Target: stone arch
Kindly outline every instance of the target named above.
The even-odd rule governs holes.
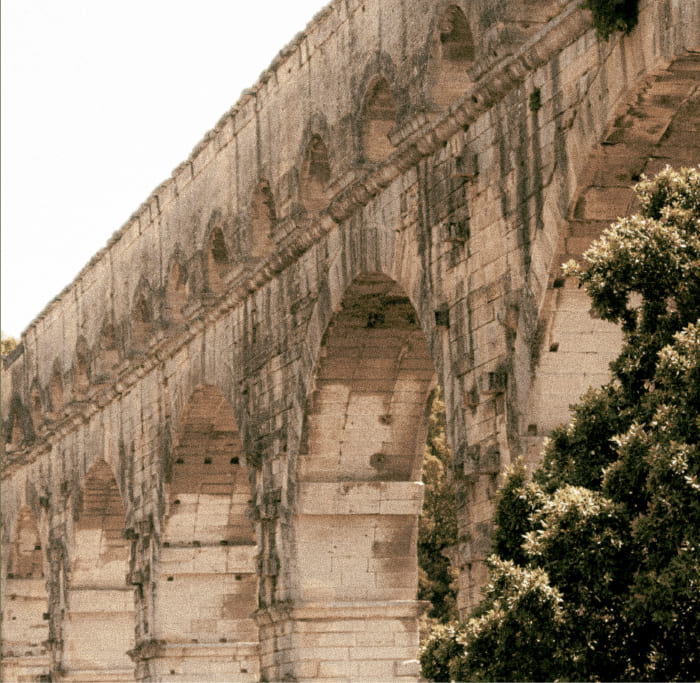
[[[20,447],[32,441],[34,437],[34,431],[30,414],[24,405],[19,395],[15,394],[11,399],[9,413],[7,420],[4,426],[4,442],[7,450],[12,450]]]
[[[361,135],[361,143],[364,158],[371,162],[380,162],[392,153],[394,148],[388,134],[395,128],[397,119],[397,110],[391,88],[386,78],[379,76],[372,81],[366,90],[360,115]]]
[[[171,258],[166,281],[165,294],[164,317],[169,323],[176,325],[183,324],[185,317],[183,311],[188,302],[188,275],[186,267],[184,266],[179,254],[177,254]]]
[[[116,369],[120,362],[120,356],[116,329],[109,315],[105,317],[100,332],[95,363],[96,383],[105,382],[112,378]]]
[[[49,394],[51,405],[51,409],[54,416],[58,418],[60,415],[64,405],[64,399],[63,376],[60,360],[57,358],[54,362],[53,369],[49,385]]]
[[[331,170],[328,150],[320,134],[314,134],[309,141],[305,151],[302,163],[302,170],[300,182],[300,193],[302,203],[309,213],[317,213],[324,209],[328,204],[327,186],[331,178]]]
[[[403,290],[389,277],[380,273],[365,273],[353,279],[324,335],[307,403],[296,469],[296,500],[294,512],[294,570],[292,598],[298,604],[314,604],[314,618],[326,620],[337,634],[337,645],[348,648],[349,656],[342,665],[343,677],[361,677],[363,660],[372,659],[374,670],[395,672],[400,663],[415,658],[418,645],[418,620],[421,609],[416,599],[418,575],[416,547],[418,520],[422,504],[422,456],[427,434],[427,408],[429,397],[438,380],[435,367],[416,311]],[[377,651],[359,646],[354,634],[359,630],[367,634],[367,645],[381,640]],[[303,630],[304,621],[296,621],[292,628]]]
[[[35,515],[27,504],[19,509],[10,547],[5,550],[9,556],[7,562],[7,575],[3,588],[2,639],[2,680],[41,680],[39,676],[47,676],[49,671],[49,658],[45,642],[49,636],[47,615],[48,601],[44,571],[44,558],[39,530]]]
[[[30,391],[29,410],[35,431],[38,430],[43,422],[43,409],[40,386],[38,379],[35,379],[32,384]]]
[[[570,420],[569,407],[591,386],[599,386],[609,379],[609,363],[619,354],[622,341],[619,326],[590,316],[590,300],[584,290],[577,288],[575,280],[561,277],[560,264],[572,259],[579,260],[586,249],[614,221],[637,210],[633,187],[643,173],[652,178],[668,164],[676,167],[697,165],[700,154],[700,90],[696,87],[700,73],[700,56],[696,52],[674,59],[666,68],[642,79],[636,92],[625,99],[613,115],[600,143],[591,149],[567,214],[547,205],[546,222],[557,228],[558,233],[540,314],[541,343],[537,367],[520,427],[520,437],[531,462],[538,464],[544,438],[557,424]],[[562,367],[585,368],[585,372],[571,373],[561,382]],[[556,381],[558,388],[555,395],[550,388]]]
[[[166,509],[156,584],[155,610],[156,638],[165,643],[156,664],[157,672],[179,672],[185,677],[206,671],[209,680],[258,680],[258,634],[252,613],[257,609],[256,538],[249,516],[252,493],[241,437],[231,406],[218,388],[203,384],[193,392],[181,413],[171,462],[167,464]],[[193,596],[188,605],[183,604],[182,595]]]
[[[9,549],[7,572],[7,579],[38,579],[44,577],[42,548],[38,525],[33,512],[28,505],[23,505],[17,516],[12,543]]]
[[[224,293],[226,289],[225,277],[231,267],[231,253],[227,244],[222,217],[219,211],[215,210],[212,214],[209,224],[208,237],[206,241],[205,256],[208,290],[217,296]]]
[[[147,348],[152,337],[155,331],[155,308],[148,282],[142,278],[134,297],[131,316],[131,346],[134,351],[141,352]]]
[[[86,341],[84,337],[80,336],[76,344],[74,367],[74,379],[73,388],[75,397],[78,399],[84,398],[88,391],[90,386],[90,372],[89,349]]]
[[[451,4],[442,14],[431,39],[430,56],[428,74],[431,99],[435,106],[440,109],[447,107],[464,93],[472,83],[468,70],[475,62],[475,47],[472,32],[464,12],[459,6]]]
[[[277,219],[273,195],[269,183],[266,179],[262,179],[258,184],[253,194],[250,205],[250,233],[251,255],[255,258],[263,258],[270,254],[275,248],[275,243],[273,237],[273,229]]]
[[[125,538],[125,513],[120,492],[111,467],[101,458],[91,466],[83,481],[74,522],[63,638],[64,644],[62,665],[67,674],[79,680],[126,680],[133,680],[134,668],[126,652],[134,648],[134,590],[126,585],[126,576],[129,569],[130,545]]]

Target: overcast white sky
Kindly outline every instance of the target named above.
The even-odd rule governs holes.
[[[319,0],[2,0],[1,7],[1,236],[1,297],[0,320],[3,332],[18,337],[33,318],[63,289],[159,184],[183,161],[202,137],[236,101],[243,89],[251,86],[284,45],[288,43],[327,2]]]

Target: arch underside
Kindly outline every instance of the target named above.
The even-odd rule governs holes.
[[[248,513],[251,501],[251,490],[239,431],[230,406],[219,390],[211,386],[202,386],[194,392],[183,412],[170,475],[167,512],[157,574],[155,608],[156,637],[161,644],[159,656],[150,663],[152,675],[159,680],[178,681],[255,681],[259,677],[258,629],[252,617],[257,607],[256,540]]]
[[[574,280],[561,278],[560,265],[571,259],[580,260],[583,253],[606,228],[620,217],[636,212],[638,208],[633,187],[643,173],[650,179],[667,165],[677,168],[699,165],[700,158],[700,55],[696,52],[676,59],[666,68],[647,78],[631,101],[624,103],[617,112],[601,145],[595,148],[589,159],[566,225],[560,235],[543,307],[540,314],[542,329],[542,349],[535,378],[521,424],[521,439],[532,463],[538,463],[544,437],[557,425],[569,421],[569,407],[591,386],[599,386],[608,380],[608,364],[619,354],[622,333],[616,325],[591,317],[589,299],[585,291],[577,287]]]
[[[450,105],[464,93],[472,83],[468,70],[475,60],[475,47],[471,29],[464,14],[458,6],[452,5],[444,13],[433,38],[431,53],[431,64],[428,72],[431,83],[431,93],[434,104],[441,109]]]
[[[43,558],[40,537],[36,520],[30,508],[26,505],[21,508],[16,522],[13,541],[9,549],[8,571],[5,583],[2,610],[2,681],[25,681],[36,680],[49,673],[49,657],[46,644],[49,636],[48,621],[44,618],[48,608],[48,597],[43,569]]]
[[[301,203],[310,214],[317,213],[326,207],[328,203],[328,197],[326,193],[326,188],[331,178],[331,172],[328,149],[321,136],[316,134],[312,136],[306,149],[301,171],[300,188],[300,195]]]
[[[298,488],[295,523],[296,582],[293,597],[296,606],[294,672],[322,679],[337,676],[356,678],[369,675],[376,679],[396,678],[404,661],[415,659],[418,645],[417,619],[422,608],[417,601],[417,525],[422,503],[421,469],[427,431],[426,407],[429,394],[436,384],[436,372],[412,303],[390,278],[373,272],[354,279],[324,337],[315,376],[315,383],[308,400],[305,427],[298,463]],[[334,634],[336,654],[325,649],[324,640],[313,633],[319,618]]]
[[[393,146],[389,138],[389,134],[396,125],[396,108],[388,82],[383,77],[373,83],[366,94],[363,109],[361,114],[362,124],[362,139],[364,155],[369,162],[380,162],[393,152]]]
[[[71,571],[68,580],[68,591],[63,636],[62,680],[73,681],[107,680],[120,681],[134,680],[134,665],[126,652],[134,648],[134,589],[125,583],[129,567],[130,543],[124,538],[125,514],[120,493],[110,466],[103,460],[99,460],[91,467],[84,481],[78,515],[73,535]]]

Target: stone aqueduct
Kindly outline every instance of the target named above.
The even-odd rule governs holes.
[[[484,581],[498,473],[521,453],[534,463],[546,431],[567,417],[567,406],[588,384],[600,382],[619,342],[615,330],[589,317],[585,295],[559,277],[558,264],[582,251],[607,223],[634,208],[630,186],[642,172],[699,163],[700,3],[696,0],[641,0],[639,24],[631,34],[600,42],[578,0],[335,0],[287,47],[173,174],[26,330],[16,351],[3,359],[2,584],[3,680],[118,681],[415,679],[418,673],[416,533],[422,498],[421,462],[426,433],[426,401],[438,382],[444,390],[450,443],[455,457],[460,543],[453,551],[463,614],[474,605]]]

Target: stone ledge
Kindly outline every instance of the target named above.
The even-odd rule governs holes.
[[[133,668],[116,668],[112,669],[90,670],[92,669],[68,670],[58,674],[57,680],[63,683],[114,683],[124,681],[132,682],[135,681],[135,673]]]
[[[356,514],[419,515],[422,507],[424,486],[422,482],[385,482],[363,481],[361,482],[338,482],[328,483],[305,482],[300,484],[298,498],[298,513],[304,515],[351,515]]]
[[[68,611],[70,615],[91,614],[102,612],[106,614],[122,614],[133,613],[134,608],[133,601],[133,589],[129,587],[121,589],[113,589],[78,587],[71,589],[69,593],[69,607]]]
[[[307,621],[316,623],[324,621],[356,621],[357,630],[365,630],[367,620],[379,621],[408,618],[419,618],[429,606],[430,602],[417,600],[399,600],[393,601],[379,600],[375,601],[365,600],[366,601],[307,602],[303,601],[282,603],[274,607],[259,609],[254,616],[259,626],[269,625],[282,621]]]
[[[258,550],[256,545],[239,546],[235,545],[223,546],[217,545],[209,547],[194,547],[190,546],[180,547],[165,547],[161,549],[160,566],[160,571],[164,573],[183,574],[208,574],[215,570],[219,572],[231,574],[254,573]]]
[[[259,646],[257,642],[196,643],[184,643],[160,641],[157,653],[154,657],[159,657],[215,658],[230,657],[237,659],[248,656],[257,658]]]
[[[46,580],[43,578],[9,578],[5,579],[3,592],[5,600],[11,599],[24,600],[40,600],[45,601],[47,593],[46,588]]]

